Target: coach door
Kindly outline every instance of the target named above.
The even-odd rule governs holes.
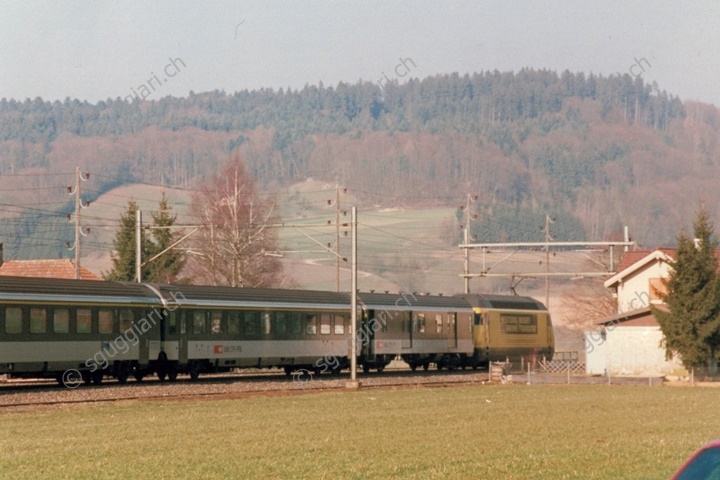
[[[416,320],[413,312],[401,312],[402,318],[402,328],[401,347],[404,349],[411,349],[412,347],[413,328]]]
[[[192,327],[192,317],[188,314],[189,312],[185,310],[174,312],[178,319],[178,336],[177,334],[178,342],[178,362],[182,365],[186,364],[188,360],[188,341],[189,333]]]
[[[457,348],[457,315],[455,312],[447,313],[447,339],[448,341],[447,346],[452,349]]]

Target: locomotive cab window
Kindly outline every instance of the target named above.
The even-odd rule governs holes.
[[[45,333],[47,330],[47,313],[46,309],[42,308],[30,308],[30,333]]]
[[[68,309],[55,309],[53,313],[53,333],[69,333],[70,329],[70,313]]]
[[[7,307],[5,310],[5,334],[18,334],[22,333],[22,309],[15,307]]]

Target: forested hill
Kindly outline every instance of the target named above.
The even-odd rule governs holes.
[[[628,224],[637,239],[649,245],[672,242],[679,227],[684,225],[701,198],[717,206],[720,116],[714,106],[686,103],[628,74],[609,77],[524,69],[516,73],[486,72],[469,75],[450,74],[383,86],[370,83],[308,86],[298,91],[265,89],[228,94],[218,91],[153,101],[110,99],[95,105],[68,99],[63,102],[0,100],[0,202],[11,205],[65,202],[53,188],[68,183],[66,176],[15,175],[74,171],[75,166],[105,175],[94,185],[97,192],[131,181],[188,186],[215,170],[236,149],[265,188],[276,189],[310,177],[344,184],[366,203],[411,206],[415,204],[457,205],[467,192],[479,195],[480,235],[485,240],[519,240],[535,236],[535,219],[549,213],[562,219],[565,237],[600,239]],[[5,225],[4,231],[31,236],[34,223],[24,214]],[[70,203],[49,207],[65,213],[71,209]],[[9,187],[25,189],[21,202]]]

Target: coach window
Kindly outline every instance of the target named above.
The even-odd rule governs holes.
[[[166,317],[167,333],[170,335],[177,335],[177,323],[178,321],[176,312],[168,312]]]
[[[129,309],[121,309],[119,312],[119,324],[120,332],[126,332],[127,330],[132,328],[134,322],[134,318],[133,311]]]
[[[84,334],[91,333],[92,319],[92,314],[90,309],[76,309],[76,333]]]
[[[18,334],[22,333],[22,309],[15,307],[9,307],[5,309],[5,334]]]
[[[300,314],[295,312],[288,313],[288,332],[292,335],[301,335],[303,331],[302,319]]]
[[[334,318],[334,334],[339,335],[343,335],[345,331],[345,319],[344,315],[335,315]]]
[[[279,335],[285,335],[287,331],[287,319],[286,321],[287,314],[284,312],[277,312],[275,315],[275,332]]]
[[[331,333],[331,318],[330,314],[321,314],[321,322],[320,333],[324,335],[327,335]]]
[[[308,335],[315,335],[317,332],[317,317],[311,314],[307,314],[305,320],[305,333]]]
[[[98,311],[98,334],[112,334],[113,332],[114,311],[106,309],[102,309]]]
[[[455,314],[451,313],[448,313],[447,316],[448,333],[452,333],[451,334],[455,332],[455,327],[456,321]]]
[[[47,313],[46,309],[42,308],[30,308],[30,333],[45,333],[47,330]]]
[[[420,333],[425,333],[426,325],[426,321],[425,314],[421,313],[417,315],[417,320],[416,318],[417,326],[417,331]]]
[[[53,313],[53,333],[69,333],[70,314],[68,309],[55,309]]]
[[[193,313],[193,334],[204,334],[206,330],[206,326],[205,322],[206,318],[205,311],[199,311],[195,310]]]
[[[236,335],[240,334],[241,328],[240,316],[240,312],[236,311],[232,311],[228,313],[228,333],[231,334]]]
[[[211,312],[211,333],[216,334],[220,334],[222,331],[222,312],[216,311]]]
[[[262,313],[262,323],[263,333],[268,336],[271,332],[272,324],[272,314],[269,312],[266,312]]]
[[[260,332],[260,312],[245,312],[245,336],[257,336]]]
[[[440,314],[436,314],[436,333],[442,333],[443,331],[443,326],[442,315]]]

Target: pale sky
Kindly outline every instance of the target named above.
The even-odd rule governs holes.
[[[339,82],[377,81],[384,76],[397,81],[455,72],[462,74],[486,70],[517,71],[524,67],[602,74],[627,73],[638,60],[643,68],[635,67],[632,72],[685,100],[699,100],[720,106],[720,2],[710,1],[482,1],[320,1],[254,2],[24,1],[0,1],[0,98],[62,100],[68,97],[92,102],[129,95],[150,83],[153,89],[147,99],[158,99],[167,95],[180,96],[220,89],[229,93],[246,89],[290,87],[294,89],[309,84],[335,85]],[[409,72],[402,68],[396,71],[401,59],[411,59]]]

